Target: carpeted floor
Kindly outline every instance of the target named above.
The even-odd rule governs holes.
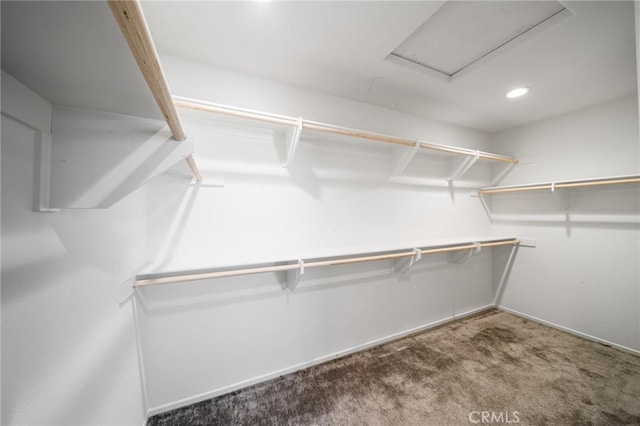
[[[640,357],[596,343],[496,310],[483,313],[336,360],[209,400],[151,417],[148,425],[460,425],[485,424],[557,425],[640,425]]]

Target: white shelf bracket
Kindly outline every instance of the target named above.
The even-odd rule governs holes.
[[[496,292],[494,298],[494,305],[499,307],[502,301],[502,297],[512,269],[519,247],[519,245],[514,245],[511,249],[508,259],[497,287]]]
[[[287,273],[287,288],[292,291],[294,291],[298,284],[302,275],[304,275],[304,261],[300,259],[298,261],[298,266],[296,269],[288,270]]]
[[[39,140],[39,144],[36,145],[36,165],[38,173],[38,177],[36,180],[37,190],[38,196],[36,202],[35,210],[41,212],[56,212],[61,209],[49,208],[50,203],[49,203],[51,188],[51,147],[52,135],[38,130]]]
[[[478,195],[478,199],[479,198],[484,209],[491,223],[492,221],[493,223],[492,214],[492,213],[490,209],[484,196],[482,195]]]
[[[392,175],[395,176],[401,175],[406,169],[408,165],[415,156],[419,150],[420,146],[420,141],[416,140],[414,146],[409,148],[399,147],[392,149]]]
[[[297,120],[297,125],[289,130],[287,132],[284,143],[285,143],[285,157],[281,164],[285,168],[291,165],[293,161],[295,154],[296,149],[302,134],[303,126],[303,120],[300,116]]]
[[[448,253],[448,264],[461,264],[466,262],[472,258],[472,257],[481,252],[482,248],[480,242],[474,242],[475,247],[471,249],[460,252],[461,251],[451,252]]]
[[[516,163],[508,163],[502,171],[496,175],[496,176],[491,182],[489,185],[490,187],[497,186],[513,169],[516,165]]]
[[[422,250],[419,248],[413,248],[414,254],[413,256],[394,260],[393,270],[398,273],[405,273],[409,271],[413,266],[421,260],[422,256]]]
[[[480,159],[480,153],[477,149],[474,156],[470,156],[464,159],[459,165],[456,169],[447,179],[448,182],[452,182],[459,179],[463,177],[466,172]]]
[[[118,303],[121,305],[128,301],[133,295],[135,291],[134,286],[133,288],[133,283],[135,279],[135,275],[120,284],[119,289]]]

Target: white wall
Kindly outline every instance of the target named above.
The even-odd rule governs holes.
[[[537,249],[520,251],[502,300],[503,307],[603,340],[640,351],[640,236],[638,218],[640,211],[640,191],[636,184],[594,189],[560,191],[555,196],[550,193],[525,193],[518,195],[497,195],[490,197],[495,220],[493,231],[499,233],[511,233],[537,238]],[[526,164],[516,167],[503,184],[530,183],[639,173],[638,103],[634,95],[541,122],[496,134],[491,142],[494,150],[529,159]]]
[[[45,114],[49,114],[49,123],[39,128],[46,133],[50,128],[51,106],[3,73],[2,78],[3,107],[2,126],[2,289],[2,425],[141,425],[145,416],[131,302],[119,306],[119,284],[144,261],[146,200],[144,190],[134,194],[109,210],[97,211],[86,210],[51,213],[34,212],[37,131],[4,115],[10,101],[24,102],[19,120],[34,124]],[[22,94],[10,99],[4,96],[8,92]]]
[[[290,169],[280,167],[277,147],[269,132],[224,124],[208,125],[207,120],[181,111],[189,139],[195,139],[196,159],[205,177],[203,186],[191,186],[181,171],[161,178],[150,185],[150,242],[155,268],[166,270],[205,267],[269,259],[281,255],[306,257],[320,253],[360,250],[392,244],[411,246],[414,241],[488,234],[489,222],[468,188],[449,192],[444,181],[448,164],[421,156],[407,173],[417,176],[439,174],[440,188],[388,183],[391,153],[386,145],[344,143],[305,136]],[[493,265],[490,249],[463,265],[449,265],[445,254],[425,258],[408,276],[392,273],[390,261],[308,270],[296,291],[281,290],[281,276],[266,274],[146,288],[138,291],[139,303],[144,314],[143,333],[150,406],[154,412],[182,405],[343,353],[384,338],[492,304],[493,295]],[[486,147],[487,135],[327,95],[166,57],[162,59],[174,94],[364,129],[481,149]],[[489,179],[490,170],[481,166],[470,179]],[[224,188],[207,186],[224,180]]]

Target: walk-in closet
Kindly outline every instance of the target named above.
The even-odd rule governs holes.
[[[640,157],[637,60],[640,56],[640,5],[633,1],[1,1],[1,424],[6,425],[291,425],[640,424]]]

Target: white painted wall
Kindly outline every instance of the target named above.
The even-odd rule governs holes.
[[[492,229],[497,233],[511,233],[537,238],[537,249],[520,251],[502,300],[503,307],[603,340],[640,351],[640,234],[638,220],[640,212],[640,190],[637,184],[596,189],[561,191],[555,196],[549,193],[532,193],[492,196],[492,212],[506,220],[496,220]],[[592,177],[637,174],[639,170],[638,106],[636,96],[629,96],[559,117],[497,134],[492,141],[494,150],[521,157],[528,157],[532,162],[517,167],[502,184],[529,183]]]
[[[182,112],[188,138],[195,139],[196,159],[205,177],[202,187],[190,186],[184,170],[162,177],[150,185],[150,252],[154,253],[152,270],[194,268],[239,263],[288,255],[305,257],[322,252],[356,251],[378,246],[438,238],[483,235],[489,231],[490,223],[469,189],[457,189],[451,194],[445,185],[430,187],[390,183],[390,153],[388,145],[339,143],[331,140],[305,137],[290,169],[281,169],[277,146],[266,131],[223,125],[206,125],[206,119]],[[362,347],[376,341],[492,304],[493,293],[493,265],[490,249],[463,265],[448,265],[446,254],[427,257],[405,277],[392,272],[390,261],[308,270],[295,292],[281,290],[281,276],[266,274],[140,289],[137,294],[144,320],[142,328],[150,408],[155,412],[192,402]],[[174,94],[375,131],[482,149],[486,147],[488,135],[290,86],[166,57],[162,59]],[[420,156],[410,167],[410,176],[438,176],[443,185],[449,163]],[[481,166],[469,179],[488,180],[491,170]],[[224,181],[224,188],[207,185]]]
[[[1,295],[2,317],[2,425],[140,425],[145,418],[131,301],[119,306],[119,284],[144,261],[146,200],[144,191],[138,192],[106,211],[63,211],[55,213],[34,212],[36,161],[35,145],[37,132],[3,113],[12,109],[9,102],[23,102],[19,119],[45,132],[50,130],[51,105],[3,73],[2,78],[3,108],[2,125],[2,282]],[[17,96],[11,99],[4,96],[8,91]],[[48,123],[38,125],[48,113]]]

